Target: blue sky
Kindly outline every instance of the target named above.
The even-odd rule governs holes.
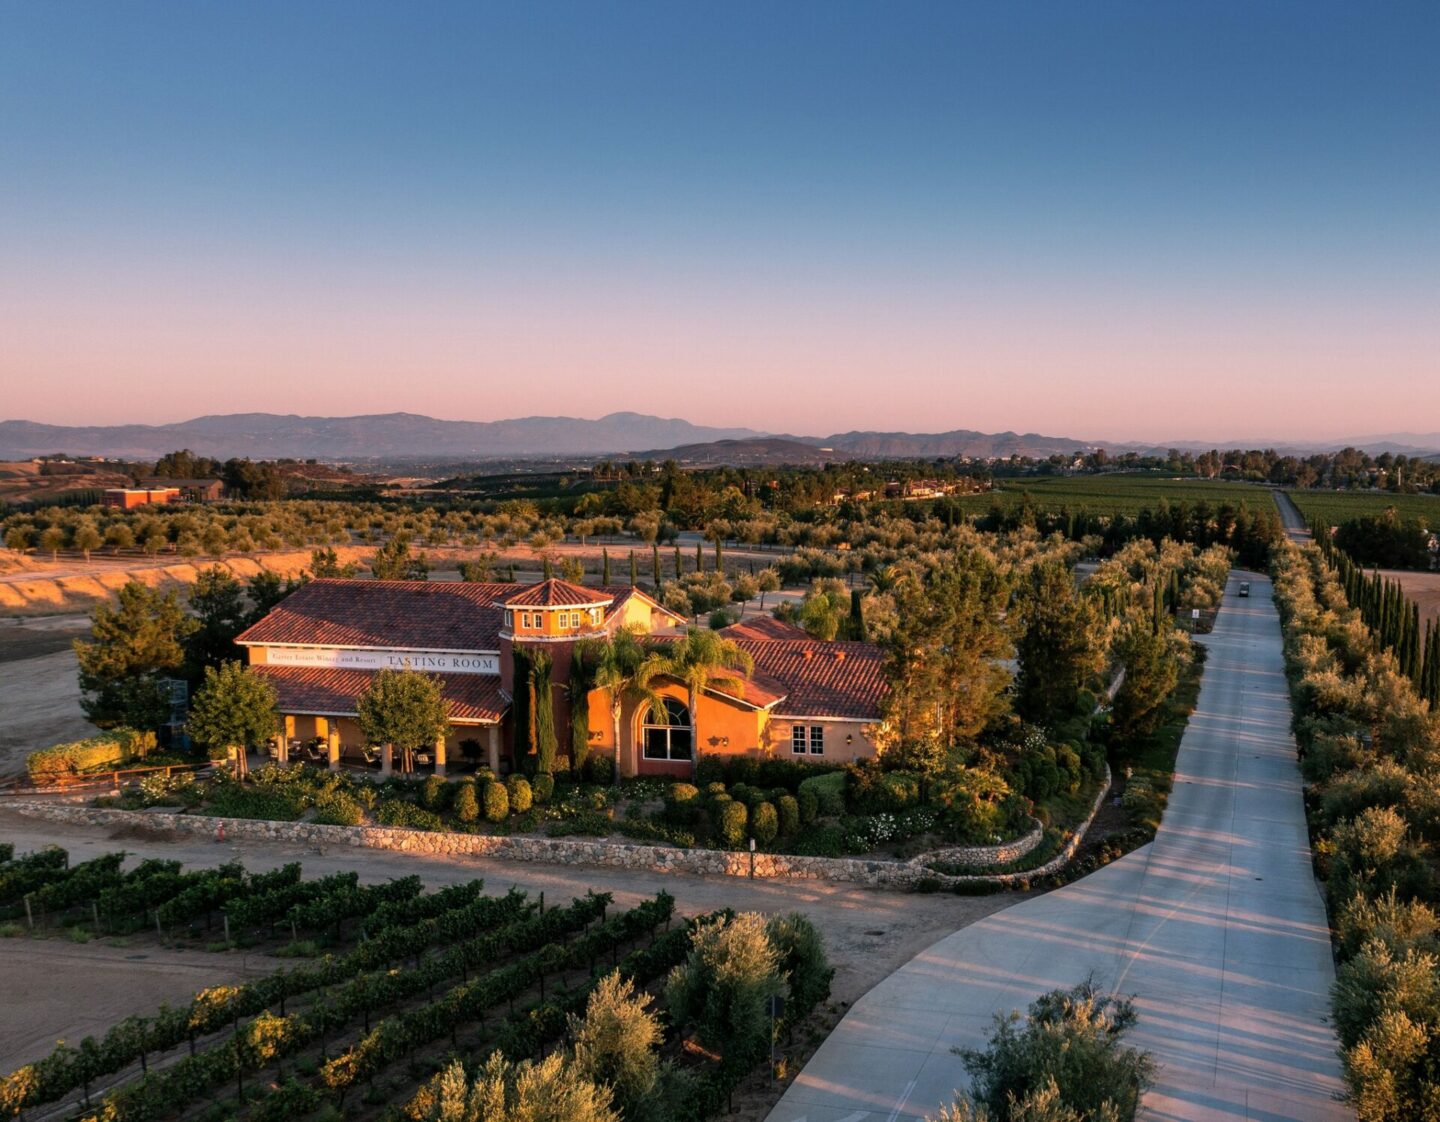
[[[1327,436],[1440,425],[1440,5],[1299,3],[591,4],[0,3],[0,260],[0,373],[11,386],[0,415],[61,422],[155,421],[239,409],[332,413],[399,409],[465,418],[632,408],[776,430],[823,432],[857,427],[1031,429],[1088,437]],[[1365,382],[1405,391],[1355,399]],[[153,387],[140,401],[111,389]]]

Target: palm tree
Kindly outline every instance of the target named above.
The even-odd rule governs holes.
[[[697,773],[700,742],[698,723],[698,702],[701,695],[712,687],[739,691],[754,669],[754,658],[733,640],[722,637],[716,631],[696,628],[688,631],[676,641],[656,645],[640,670],[641,679],[648,684],[658,676],[678,680],[687,690],[687,705],[692,733],[692,774]]]
[[[585,674],[593,688],[605,690],[609,697],[614,741],[613,780],[618,785],[620,776],[621,728],[623,706],[627,700],[642,701],[648,705],[658,721],[664,707],[652,684],[656,675],[655,659],[641,642],[639,630],[624,627],[609,638],[588,640],[581,644],[577,654],[584,664]]]

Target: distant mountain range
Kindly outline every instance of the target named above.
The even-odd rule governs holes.
[[[1112,452],[1247,447],[1270,447],[1295,454],[1353,446],[1372,451],[1434,456],[1440,449],[1440,433],[1397,433],[1345,441],[1281,444],[1257,441],[1136,443],[1106,442],[1014,432],[991,434],[963,429],[927,434],[857,431],[818,437],[766,433],[744,428],[718,428],[631,412],[616,412],[594,420],[565,417],[530,417],[488,422],[449,421],[405,413],[344,417],[307,417],[259,413],[208,416],[167,425],[59,426],[20,420],[0,421],[0,459],[21,459],[60,452],[148,460],[183,447],[211,457],[289,458],[350,461],[418,458],[476,460],[533,457],[626,456],[701,464],[817,463],[828,460],[1069,455],[1103,446]]]
[[[173,424],[76,427],[40,424],[27,421],[0,421],[0,458],[17,459],[59,452],[152,460],[182,447],[215,458],[246,457],[263,460],[282,457],[342,460],[414,457],[498,458],[537,455],[615,454],[631,449],[764,435],[753,430],[698,426],[682,420],[619,411],[595,420],[561,417],[531,417],[489,422],[447,421],[406,413],[343,417],[308,417],[259,413],[207,416]]]

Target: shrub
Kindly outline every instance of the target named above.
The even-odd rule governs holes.
[[[404,801],[390,800],[383,802],[376,816],[379,823],[385,826],[437,831],[444,830],[444,821],[434,812]]]
[[[154,745],[153,734],[144,734],[128,729],[117,729],[99,736],[41,749],[27,755],[27,770],[32,781],[37,784],[48,784],[69,776],[122,766]]]
[[[1140,1097],[1153,1076],[1154,1062],[1149,1054],[1123,1045],[1122,1038],[1136,1022],[1132,1002],[1104,995],[1088,980],[1073,989],[1051,991],[1030,1004],[1025,1022],[1018,1014],[996,1015],[994,1031],[985,1050],[956,1049],[972,1077],[971,1096],[999,1122],[1024,1117],[1113,1118],[1120,1122],[1134,1119]],[[969,1105],[958,1101],[950,1118],[965,1118]]]
[[[360,825],[364,818],[364,810],[356,799],[338,791],[325,794],[316,799],[316,813],[313,820],[319,824],[350,826]]]
[[[431,775],[422,783],[420,798],[421,803],[425,808],[436,811],[445,810],[450,800],[450,785],[445,778],[435,775]]]
[[[459,785],[454,798],[453,808],[457,819],[463,823],[473,823],[478,820],[480,813],[475,784],[467,782]]]
[[[804,915],[794,912],[773,917],[766,924],[766,936],[777,952],[780,970],[788,976],[789,1002],[785,1018],[792,1024],[828,998],[834,973],[825,951],[823,938],[812,922]]]
[[[716,796],[727,794],[726,785],[722,782],[717,781],[706,784],[703,789],[706,796],[713,799]]]
[[[801,795],[808,790],[814,794],[817,802],[817,817],[838,817],[843,815],[846,809],[845,792],[847,777],[846,772],[835,772],[807,778],[798,786]]]
[[[416,1097],[415,1105],[424,1112],[414,1116],[450,1120],[482,1118],[487,1122],[535,1122],[539,1120],[564,1119],[568,1122],[621,1122],[612,1104],[610,1091],[582,1075],[574,1063],[557,1051],[537,1063],[528,1059],[514,1063],[497,1050],[477,1070],[473,1082],[468,1081],[464,1065],[457,1058],[430,1080]]]
[[[766,1007],[767,998],[779,987],[779,956],[767,935],[764,918],[753,912],[698,923],[692,934],[692,948],[686,962],[672,971],[666,985],[666,1001],[673,1024],[694,1025],[701,1044],[723,1050],[727,1058],[743,1057],[768,1046],[770,1025]]]
[[[483,789],[483,802],[484,814],[487,820],[493,823],[503,822],[509,816],[509,798],[505,787],[497,782],[488,782]]]
[[[519,774],[512,774],[505,782],[509,808],[512,813],[521,814],[526,812],[531,808],[532,800],[532,788],[528,780]]]
[[[786,794],[776,800],[779,824],[779,835],[786,838],[794,836],[800,829],[800,813],[798,801],[794,796]]]
[[[718,812],[720,841],[725,847],[733,849],[740,848],[745,840],[748,812],[745,804],[732,800],[728,800],[720,805]]]
[[[547,773],[537,773],[530,782],[533,803],[537,805],[547,805],[554,796],[555,782],[554,777]]]
[[[1377,759],[1368,767],[1347,772],[1334,779],[1327,787],[1321,799],[1320,809],[1325,824],[1332,827],[1342,820],[1352,818],[1371,807],[1399,807],[1405,800],[1409,774],[1403,766],[1393,760]]]
[[[731,785],[728,793],[735,801],[743,803],[748,807],[752,807],[757,794],[748,784],[742,782]]]
[[[1333,902],[1347,902],[1357,891],[1373,899],[1395,890],[1404,899],[1428,896],[1433,878],[1423,857],[1409,840],[1405,821],[1393,808],[1372,806],[1355,818],[1338,825],[1332,835],[1333,849],[1328,887]]]
[[[775,806],[767,801],[762,801],[755,808],[751,826],[752,835],[761,846],[768,846],[774,842],[779,830],[778,816]]]
[[[572,1015],[568,1019],[576,1070],[594,1083],[612,1088],[622,1111],[637,1103],[654,1089],[659,1073],[658,1047],[664,1035],[650,1007],[653,999],[643,991],[636,994],[632,980],[621,978],[619,971],[613,971],[598,982],[590,994],[583,1019]]]
[[[670,785],[667,795],[667,802],[677,805],[692,803],[699,799],[700,793],[699,789],[690,783],[676,782]]]
[[[613,758],[608,754],[597,754],[588,755],[581,769],[585,781],[593,784],[606,785],[613,783],[615,775]]]
[[[807,789],[802,785],[797,798],[797,803],[801,823],[805,825],[813,824],[818,815],[818,797],[813,789]]]

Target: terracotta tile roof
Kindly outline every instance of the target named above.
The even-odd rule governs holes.
[[[737,640],[739,646],[751,654],[755,662],[755,683],[779,683],[785,695],[773,713],[786,717],[826,717],[872,721],[880,717],[880,703],[888,689],[882,670],[881,649],[870,643],[806,640]]]
[[[249,667],[249,671],[265,678],[276,687],[281,711],[287,713],[330,715],[355,715],[357,701],[378,672],[360,670],[323,668],[277,667],[261,665]],[[496,676],[465,674],[437,674],[450,718],[455,721],[477,721],[492,722],[500,720],[509,705],[500,688],[500,679]]]
[[[811,638],[804,629],[794,624],[782,621],[770,616],[758,616],[731,625],[723,629],[725,637],[737,640],[746,639],[760,641],[795,640],[805,640]]]
[[[768,708],[784,700],[790,689],[783,681],[761,669],[757,661],[756,667],[749,679],[742,679],[743,683],[739,690],[712,688],[708,692],[724,697],[730,697],[757,708]]]
[[[586,587],[555,578],[551,578],[530,586],[522,591],[501,599],[506,607],[562,607],[592,605],[606,603],[612,598],[601,589]]]
[[[282,603],[238,638],[242,644],[296,644],[323,646],[480,651],[497,651],[501,612],[495,603],[515,586],[492,583],[321,579],[312,581],[288,596]]]
[[[603,586],[598,590],[613,598],[606,612],[607,621],[621,610],[630,599],[637,597],[650,604],[653,612],[669,617],[672,622],[681,626],[687,625],[688,620],[662,605],[651,595],[641,588],[628,585],[618,586]]]

